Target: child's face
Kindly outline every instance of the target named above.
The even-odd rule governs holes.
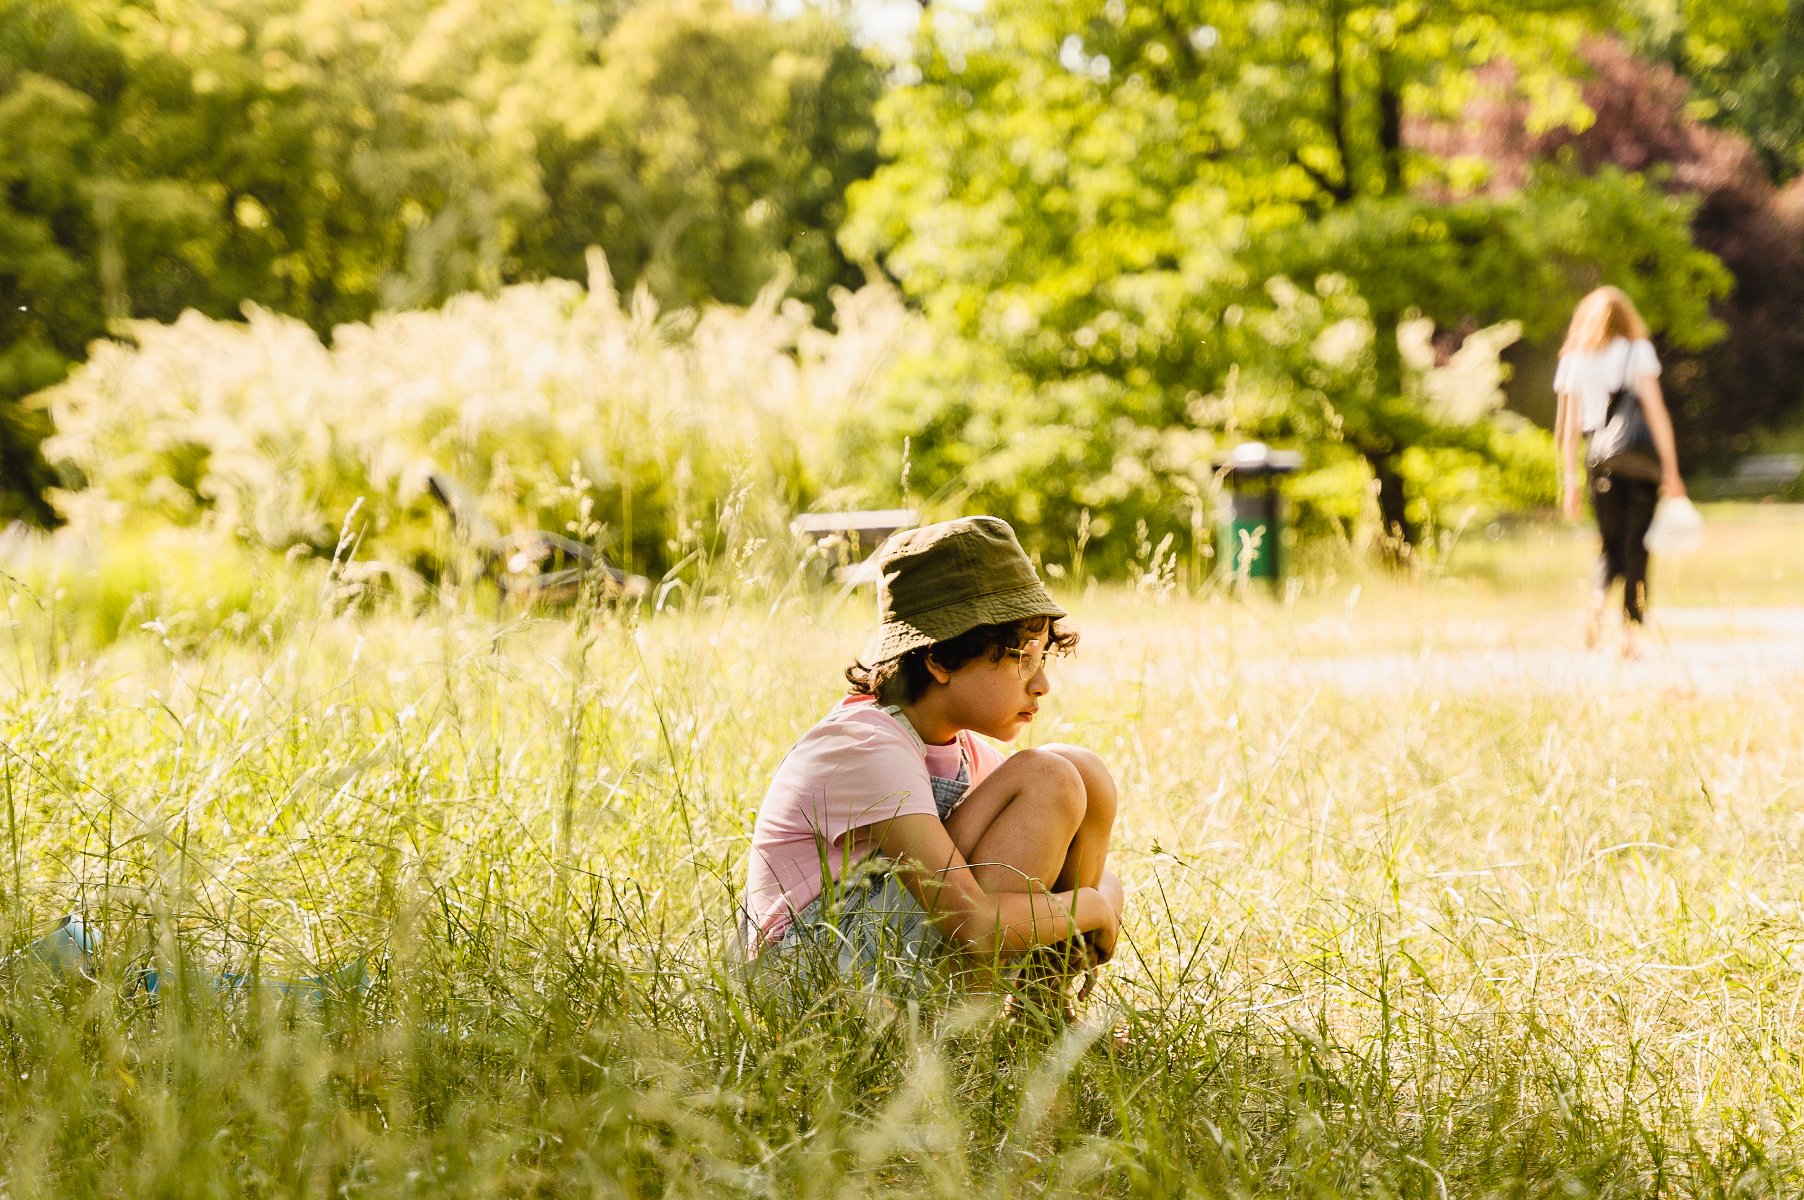
[[[1019,648],[1005,651],[998,662],[983,654],[945,675],[943,696],[945,715],[956,725],[1004,741],[1013,741],[1033,720],[1041,699],[1051,690],[1046,668],[1046,635],[1041,633],[1023,641]]]

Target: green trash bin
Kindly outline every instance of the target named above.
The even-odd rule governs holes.
[[[1217,527],[1217,571],[1231,579],[1261,579],[1276,583],[1282,576],[1281,548],[1283,511],[1279,480],[1301,468],[1304,459],[1300,452],[1271,449],[1263,443],[1253,442],[1238,446],[1228,455],[1216,460],[1216,466],[1228,486]]]

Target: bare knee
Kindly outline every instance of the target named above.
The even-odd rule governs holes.
[[[1071,765],[1077,773],[1084,790],[1086,823],[1105,822],[1112,825],[1116,814],[1118,799],[1117,788],[1111,774],[1099,756],[1085,748],[1067,744],[1054,744],[1044,747],[1044,753],[1058,757]]]
[[[1086,786],[1080,768],[1068,758],[1049,749],[1031,748],[1018,751],[1009,758],[1007,765],[1024,775],[1020,782],[1020,795],[1033,797],[1036,807],[1044,807],[1048,814],[1062,817],[1074,830],[1085,817],[1087,806]]]

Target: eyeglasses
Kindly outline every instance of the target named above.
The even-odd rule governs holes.
[[[1043,668],[1048,657],[1055,656],[1062,652],[1055,650],[1050,650],[1044,641],[1034,640],[1021,647],[1008,649],[1006,653],[1016,658],[1020,680],[1027,681],[1033,679]]]

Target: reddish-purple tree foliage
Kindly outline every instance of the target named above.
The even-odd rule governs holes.
[[[1505,62],[1491,67],[1496,88],[1471,106],[1461,124],[1412,128],[1411,141],[1437,156],[1478,155],[1492,165],[1487,190],[1502,193],[1521,188],[1534,162],[1565,161],[1586,172],[1609,166],[1642,173],[1668,189],[1698,199],[1692,230],[1695,243],[1719,257],[1735,278],[1734,291],[1715,308],[1728,333],[1722,341],[1702,352],[1664,354],[1682,444],[1689,452],[1719,455],[1745,449],[1753,431],[1796,410],[1804,396],[1804,279],[1804,189],[1777,190],[1744,137],[1694,121],[1685,111],[1691,85],[1667,67],[1642,61],[1616,39],[1596,38],[1582,48],[1592,72],[1582,92],[1596,119],[1582,132],[1562,127],[1536,135],[1527,129],[1527,107],[1506,87],[1514,70]]]

